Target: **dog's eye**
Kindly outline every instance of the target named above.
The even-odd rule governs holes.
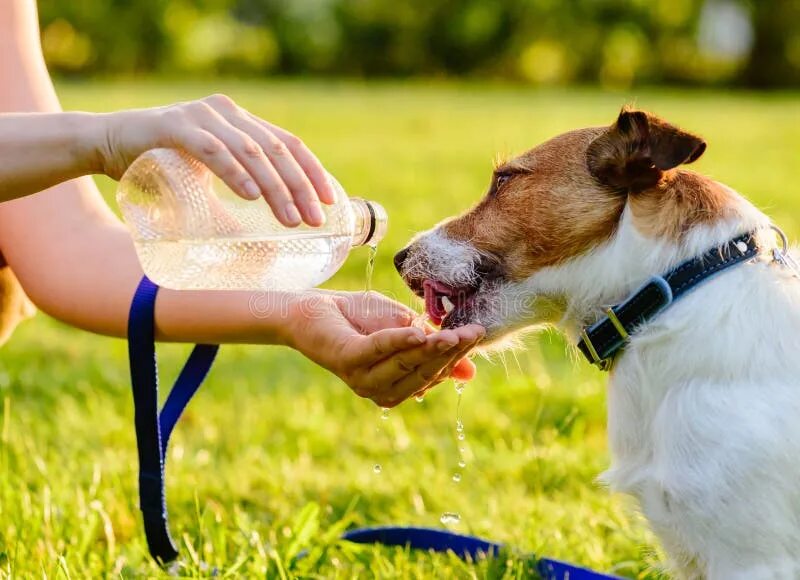
[[[506,174],[501,174],[497,176],[496,181],[496,188],[498,189],[502,187],[510,178],[510,175]]]
[[[494,180],[492,186],[492,195],[497,194],[502,188],[510,179],[511,175],[507,173],[499,173],[495,175]]]

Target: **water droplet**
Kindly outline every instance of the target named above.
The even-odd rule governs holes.
[[[380,474],[382,472],[382,468],[380,464],[375,464],[373,468],[373,472],[376,474]]]
[[[459,419],[457,419],[456,424],[456,431],[459,432],[459,433],[464,431],[464,426],[461,420]]]
[[[444,512],[440,518],[440,522],[445,525],[455,525],[460,523],[461,519],[460,513],[452,512]]]
[[[411,326],[415,328],[425,329],[426,326],[429,319],[427,313],[428,312],[422,312],[415,317],[412,321]]]
[[[369,292],[372,288],[372,279],[374,270],[376,254],[377,254],[377,244],[369,244],[369,255],[367,264],[366,269],[366,279],[365,290]]]
[[[465,434],[462,432],[458,434],[458,440],[461,441],[465,440]]]
[[[460,473],[456,473],[452,476],[452,480],[456,483],[458,483],[461,481],[461,477],[462,477]]]
[[[422,395],[418,396],[415,396],[414,399],[417,403],[422,403],[424,400],[424,396]]]
[[[459,447],[459,451],[462,455],[466,452],[466,448],[464,447]]]
[[[455,390],[458,395],[461,395],[465,389],[466,383],[462,381],[456,381],[455,380],[454,385]]]
[[[466,463],[463,459],[459,461],[458,464],[459,467],[462,468],[466,467]]]
[[[389,416],[389,409],[387,408],[382,408],[381,419],[383,420],[387,420]]]

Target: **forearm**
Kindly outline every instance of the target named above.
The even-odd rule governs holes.
[[[22,197],[76,177],[96,172],[101,167],[97,153],[100,147],[102,116],[85,113],[0,113],[0,202]]]
[[[125,336],[130,302],[142,273],[132,242],[126,230],[105,204],[92,180],[85,177],[65,182],[35,195],[0,204],[0,250],[17,275],[29,296],[40,309],[67,323],[94,332],[115,336]],[[279,312],[269,316],[262,312],[258,317],[250,313],[250,296],[246,293],[198,293],[161,290],[156,306],[157,334],[161,340],[193,342],[250,342],[267,343],[284,342],[289,322],[281,317]],[[26,111],[51,113],[60,111],[60,106],[41,56],[34,3],[23,0],[13,0],[0,11],[0,113]]]
[[[84,203],[78,212],[68,208],[54,215],[51,207],[59,196],[91,195],[92,183],[73,181],[29,198],[0,205],[0,240],[4,254],[32,301],[43,311],[71,325],[96,333],[123,337],[126,333],[128,312],[133,293],[143,274],[127,231],[115,218]],[[161,289],[156,306],[157,338],[165,341],[225,343],[285,343],[291,320],[279,308],[252,310],[253,295],[247,292],[180,292]]]

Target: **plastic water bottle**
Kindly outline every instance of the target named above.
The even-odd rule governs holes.
[[[139,259],[146,275],[160,286],[173,289],[301,290],[310,288],[328,280],[340,267],[353,246],[374,245],[384,236],[387,225],[387,213],[379,204],[359,199],[348,199],[340,184],[328,175],[337,195],[334,205],[322,205],[326,220],[322,227],[301,226],[288,228],[279,223],[264,200],[246,201],[234,194],[201,163],[182,151],[171,149],[155,149],[145,153],[132,163],[119,182],[117,200],[125,221],[131,232]]]

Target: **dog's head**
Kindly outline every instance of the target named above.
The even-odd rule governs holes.
[[[564,308],[562,296],[523,292],[523,283],[540,271],[569,262],[604,243],[614,235],[625,207],[634,196],[646,204],[652,191],[660,189],[663,199],[675,167],[696,160],[704,151],[706,142],[648,113],[624,108],[612,126],[575,130],[554,138],[495,168],[488,191],[476,207],[421,234],[395,256],[395,265],[409,287],[424,299],[430,319],[446,328],[472,323],[484,324],[489,341],[521,327],[557,321]],[[685,228],[685,215],[672,224],[655,223],[665,231]]]

